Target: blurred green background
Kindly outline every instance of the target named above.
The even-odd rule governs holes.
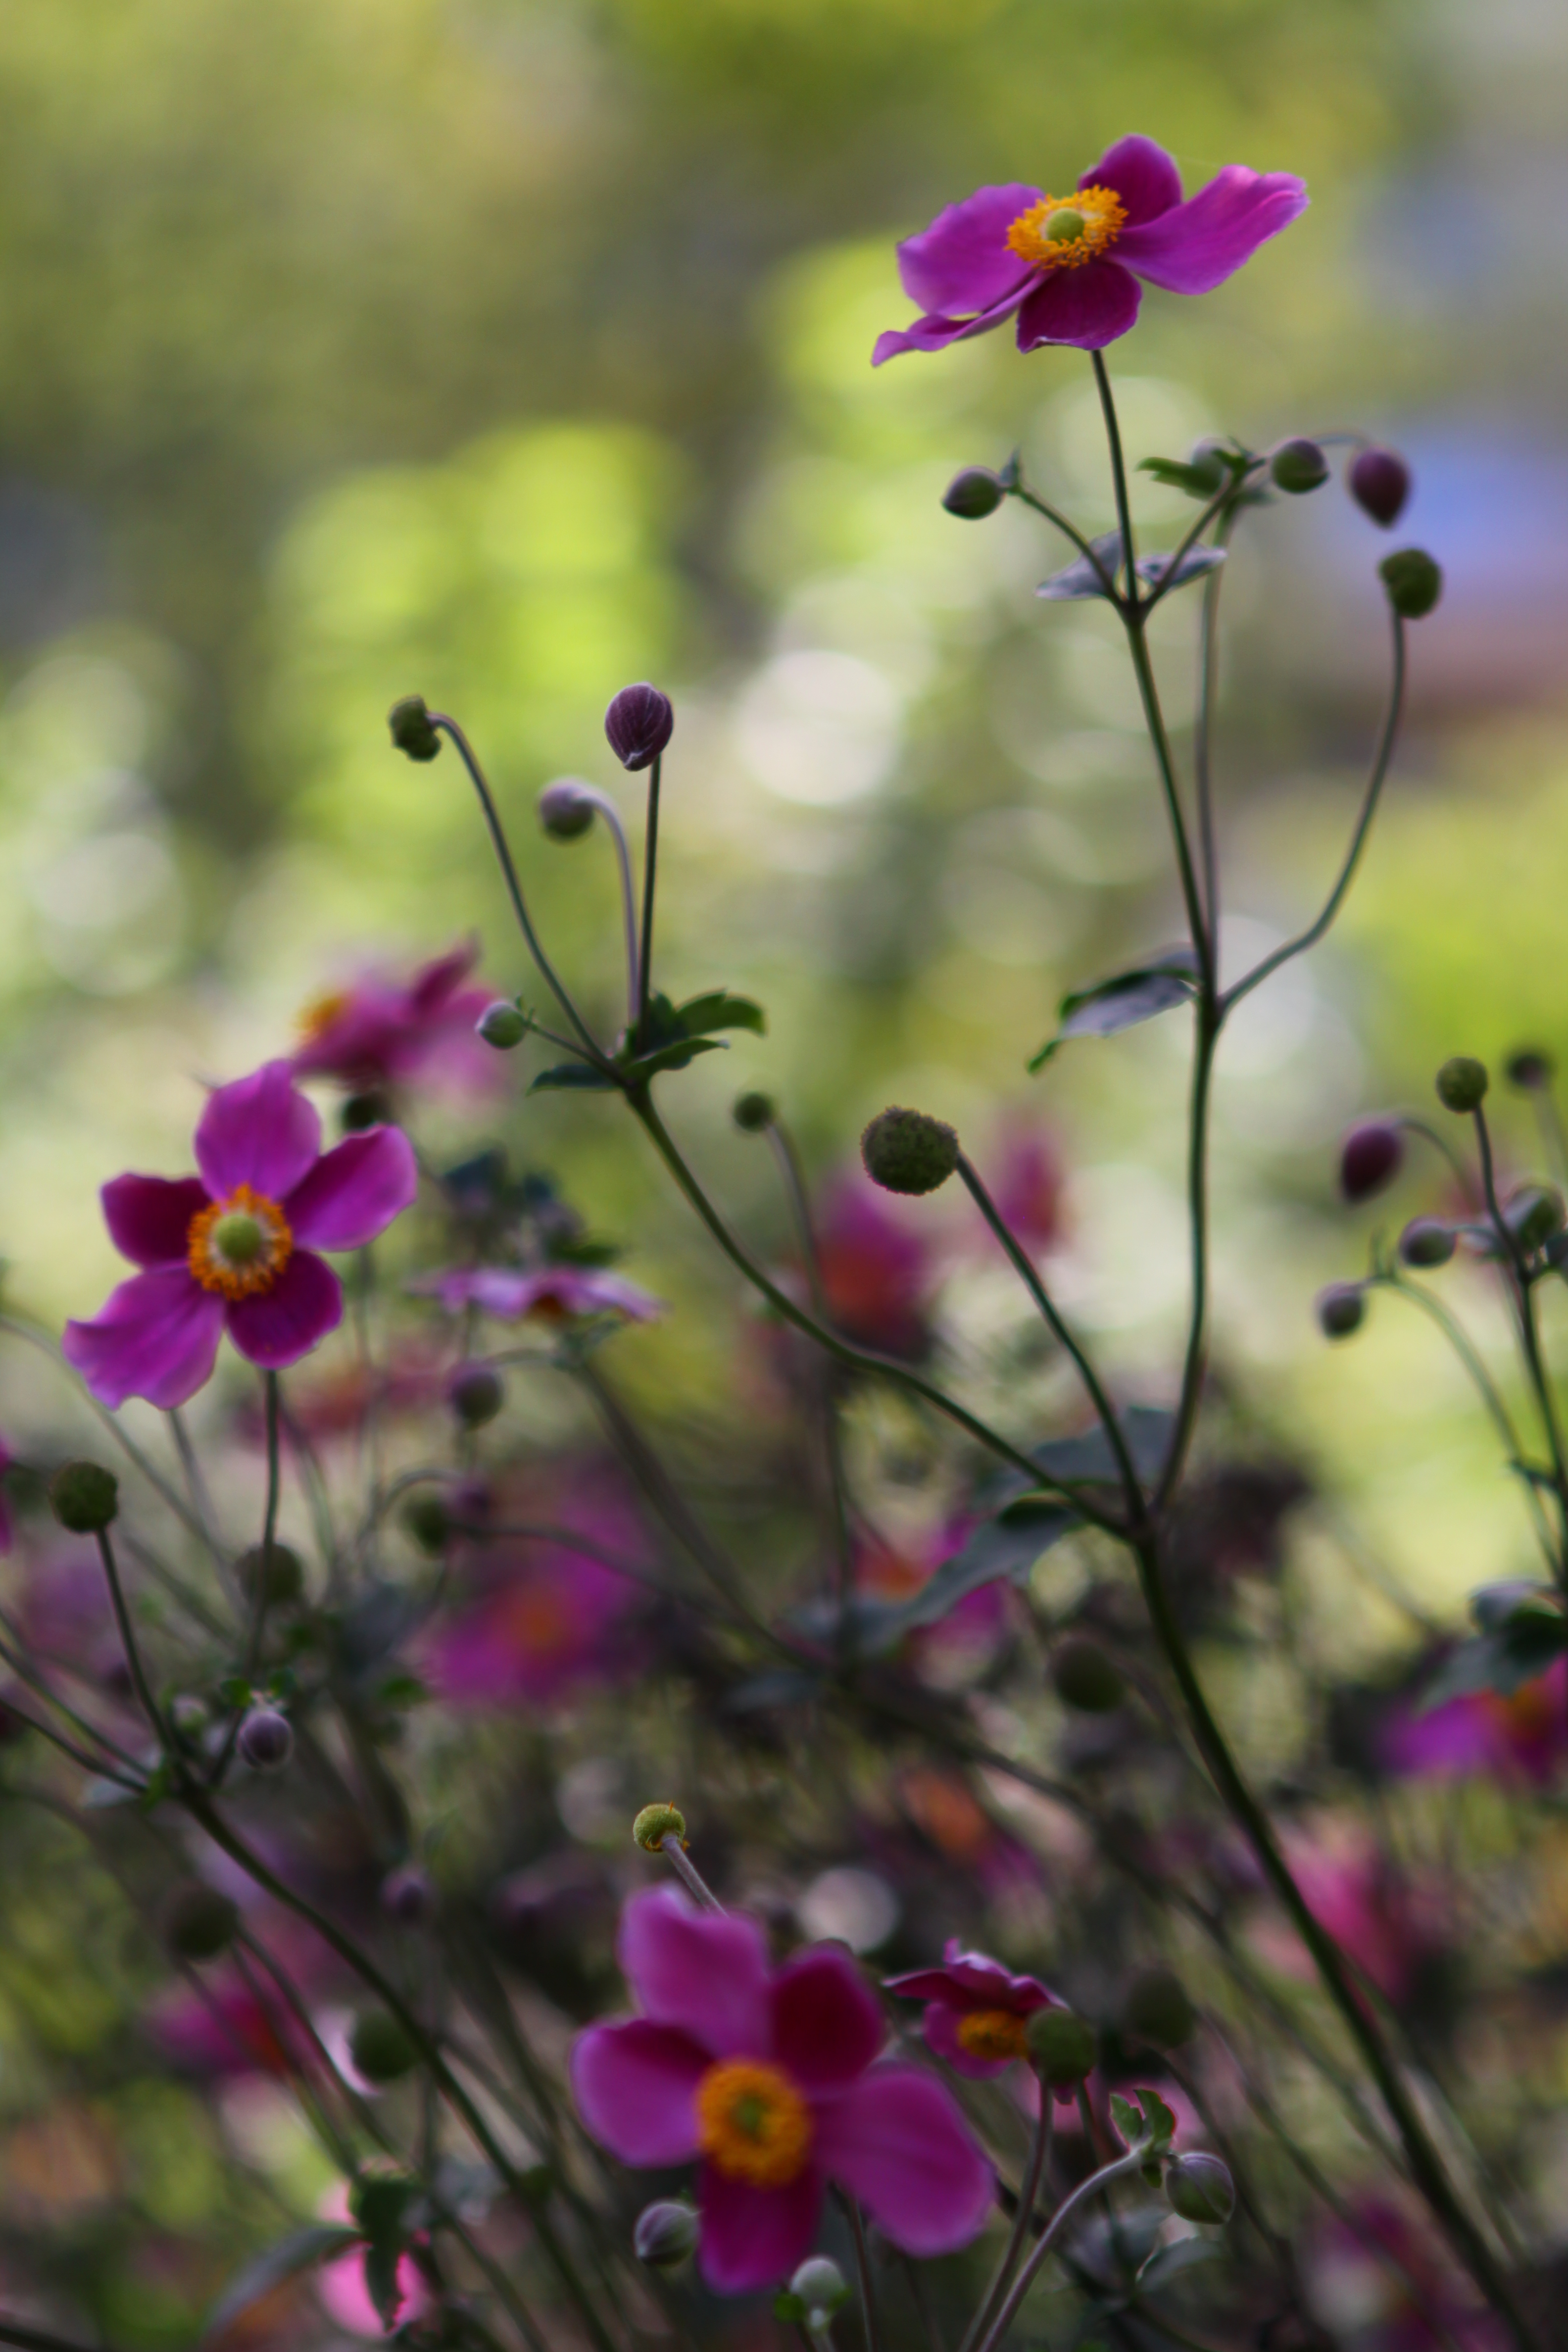
[[[498,990],[527,978],[456,760],[414,768],[389,750],[384,710],[411,689],[461,715],[492,769],[548,938],[608,1026],[616,1013],[616,930],[606,845],[554,848],[532,826],[538,787],[574,770],[639,803],[599,731],[608,695],[647,675],[677,697],[668,781],[660,975],[675,994],[724,981],[765,999],[772,1030],[682,1078],[670,1115],[760,1245],[784,1232],[766,1166],[726,1124],[738,1086],[775,1089],[820,1170],[890,1097],[956,1118],[984,1159],[1003,1110],[1048,1120],[1070,1171],[1059,1287],[1134,1392],[1163,1394],[1183,1304],[1180,1021],[1023,1072],[1062,990],[1173,935],[1178,921],[1147,751],[1107,615],[1030,598],[1062,551],[1019,513],[969,526],[939,509],[948,475],[1022,444],[1044,485],[1101,529],[1110,492],[1086,362],[1067,351],[1019,359],[1007,335],[870,372],[874,334],[906,319],[892,243],[984,179],[1062,184],[1129,129],[1166,143],[1194,186],[1230,160],[1306,175],[1313,208],[1224,292],[1197,303],[1153,293],[1112,359],[1132,454],[1181,455],[1195,435],[1366,427],[1410,450],[1419,486],[1405,525],[1448,569],[1445,606],[1416,635],[1411,725],[1382,827],[1336,942],[1261,997],[1232,1039],[1217,1115],[1221,1364],[1346,1497],[1363,1551],[1445,1614],[1469,1586],[1517,1566],[1522,1528],[1457,1372],[1388,1308],[1351,1351],[1317,1340],[1310,1295],[1365,1246],[1332,1199],[1333,1139],[1358,1108],[1427,1097],[1442,1055],[1568,1041],[1559,930],[1568,863],[1568,740],[1561,681],[1568,592],[1564,204],[1568,22],[1544,0],[1500,0],[1484,14],[1434,0],[1109,0],[1098,9],[1020,0],[53,0],[0,20],[0,1229],[14,1297],[50,1318],[92,1310],[114,1272],[95,1188],[121,1166],[182,1167],[198,1086],[285,1047],[301,1003],[369,958],[409,962],[475,928]],[[1233,966],[1306,916],[1331,874],[1377,717],[1381,537],[1335,488],[1249,520],[1232,570],[1220,753]],[[447,1122],[455,1144],[500,1123],[634,1249],[627,1270],[695,1308],[729,1292],[606,1106],[542,1102]],[[692,1315],[622,1343],[629,1373],[710,1383],[725,1351]],[[1322,1560],[1323,1622],[1348,1659],[1389,1640],[1398,1621],[1342,1605],[1344,1562]],[[1159,636],[1173,714],[1190,704],[1192,607],[1172,600]],[[953,1283],[953,1324],[1012,1311],[973,1263]],[[1191,510],[1146,483],[1140,508],[1154,545]],[[14,1370],[0,1395],[19,1432],[49,1409]]]

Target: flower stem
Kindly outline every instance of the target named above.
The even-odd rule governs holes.
[[[649,772],[644,858],[644,888],[637,990],[637,1036],[640,1042],[646,1031],[651,985],[652,944],[655,906],[661,763],[661,755],[655,754]]]
[[[1017,2209],[1005,2250],[961,2347],[961,2352],[971,2352],[991,2320],[1014,2275],[1033,2223],[1040,2184],[1046,2176],[1054,2133],[1055,2095],[1043,2077],[1036,2074],[1041,2102],[1026,2172],[1019,2189]]]
[[[657,1850],[669,1862],[677,1875],[700,1907],[715,1914],[722,1914],[723,1906],[707,1885],[678,1839],[667,1837],[659,1841]]]
[[[1141,2142],[1131,2152],[1094,2172],[1064,2200],[1027,2258],[975,2352],[994,2352],[1068,2221],[1090,2199],[1142,2168],[1148,2159],[1148,2142]]]
[[[1118,418],[1109,375],[1101,352],[1094,349],[1090,355],[1106,433],[1127,583],[1125,593],[1126,610],[1136,614],[1140,603],[1135,546],[1131,528],[1128,483]]]
[[[1552,1463],[1553,1485],[1562,1521],[1562,1548],[1555,1574],[1560,1587],[1568,1596],[1568,1463],[1555,1399],[1542,1357],[1535,1307],[1534,1288],[1525,1254],[1503,1216],[1498,1194],[1489,1132],[1483,1108],[1478,1103],[1473,1113],[1486,1206],[1496,1234],[1509,1259],[1521,1342],[1530,1383],[1537,1402]]]
[[[606,792],[586,784],[581,788],[583,795],[605,818],[616,852],[621,893],[626,970],[628,1027],[638,1020],[640,1001],[638,934],[630,853],[624,824],[617,804]]]
[[[161,1746],[167,1751],[171,1745],[162,1716],[153,1695],[129,1613],[110,1535],[106,1528],[98,1529],[96,1538],[107,1580],[121,1643],[137,1697]]]
[[[261,1657],[268,1604],[280,1480],[279,1435],[279,1383],[277,1370],[268,1370],[264,1375],[267,1484],[262,1538],[256,1573],[256,1589],[253,1598],[244,1670],[247,1679],[254,1677]]]
[[[845,2193],[842,2200],[850,2225],[855,2251],[857,2271],[861,2300],[868,2352],[884,2352],[880,2316],[863,2218],[858,2200]]]

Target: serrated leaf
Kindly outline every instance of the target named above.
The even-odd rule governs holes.
[[[1483,1632],[1495,1632],[1506,1626],[1522,1612],[1532,1612],[1562,1620],[1553,1587],[1527,1580],[1514,1580],[1479,1589],[1470,1596],[1469,1606],[1473,1620]]]
[[[1452,1699],[1487,1689],[1507,1698],[1543,1674],[1568,1651],[1568,1622],[1561,1615],[1531,1608],[1516,1614],[1505,1624],[1460,1645],[1439,1668],[1422,1694],[1417,1712],[1426,1713]]]
[[[1064,996],[1058,1007],[1058,1030],[1027,1063],[1030,1073],[1038,1072],[1064,1042],[1085,1035],[1110,1036],[1189,1001],[1195,992],[1198,966],[1195,951],[1188,945],[1178,945],[1128,971]]]
[[[404,2248],[400,2240],[383,2239],[367,2243],[363,2263],[366,2292],[385,2330],[392,2330],[405,2298],[398,2276]]]
[[[1121,539],[1120,531],[1112,530],[1089,542],[1105,575],[1087,555],[1080,557],[1039,585],[1035,592],[1037,597],[1047,601],[1078,601],[1108,596],[1107,578],[1114,584],[1121,556]]]
[[[761,1035],[766,1032],[766,1017],[763,1009],[754,1002],[721,989],[689,1000],[677,1009],[685,1034],[693,1038],[721,1028],[740,1028]]]
[[[249,2308],[292,2277],[359,2242],[357,2231],[335,2224],[311,2224],[295,2231],[242,2267],[206,2312],[202,2332],[205,2336],[219,2336]]]
[[[551,1066],[536,1075],[527,1090],[529,1094],[549,1090],[615,1091],[616,1082],[594,1066],[581,1060]]]

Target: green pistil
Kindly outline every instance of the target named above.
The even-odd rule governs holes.
[[[1048,217],[1045,225],[1045,236],[1050,243],[1065,243],[1074,241],[1084,235],[1087,225],[1085,216],[1075,209],[1068,207],[1055,211]]]
[[[226,1214],[216,1222],[212,1231],[212,1244],[216,1253],[228,1265],[242,1267],[255,1264],[264,1252],[267,1237],[262,1225],[257,1218],[242,1211],[236,1211]]]

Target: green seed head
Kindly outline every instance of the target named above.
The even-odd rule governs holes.
[[[112,1473],[90,1461],[72,1461],[62,1465],[50,1480],[48,1491],[51,1507],[59,1524],[71,1533],[98,1533],[107,1528],[117,1516],[118,1482]]]
[[[1440,1102],[1449,1110],[1458,1115],[1468,1114],[1479,1108],[1489,1089],[1489,1079],[1486,1066],[1477,1058],[1461,1055],[1452,1057],[1443,1065],[1436,1075],[1436,1088]]]
[[[892,1106],[868,1123],[861,1139],[861,1155],[868,1175],[881,1188],[904,1195],[924,1195],[941,1187],[954,1171],[960,1154],[960,1141],[953,1128],[920,1111]]]
[[[1035,2010],[1026,2021],[1025,2035],[1032,2061],[1047,2084],[1052,2089],[1074,2087],[1085,2079],[1097,2063],[1098,2039],[1093,2028],[1083,2019],[1065,2007],[1054,2005]]]

